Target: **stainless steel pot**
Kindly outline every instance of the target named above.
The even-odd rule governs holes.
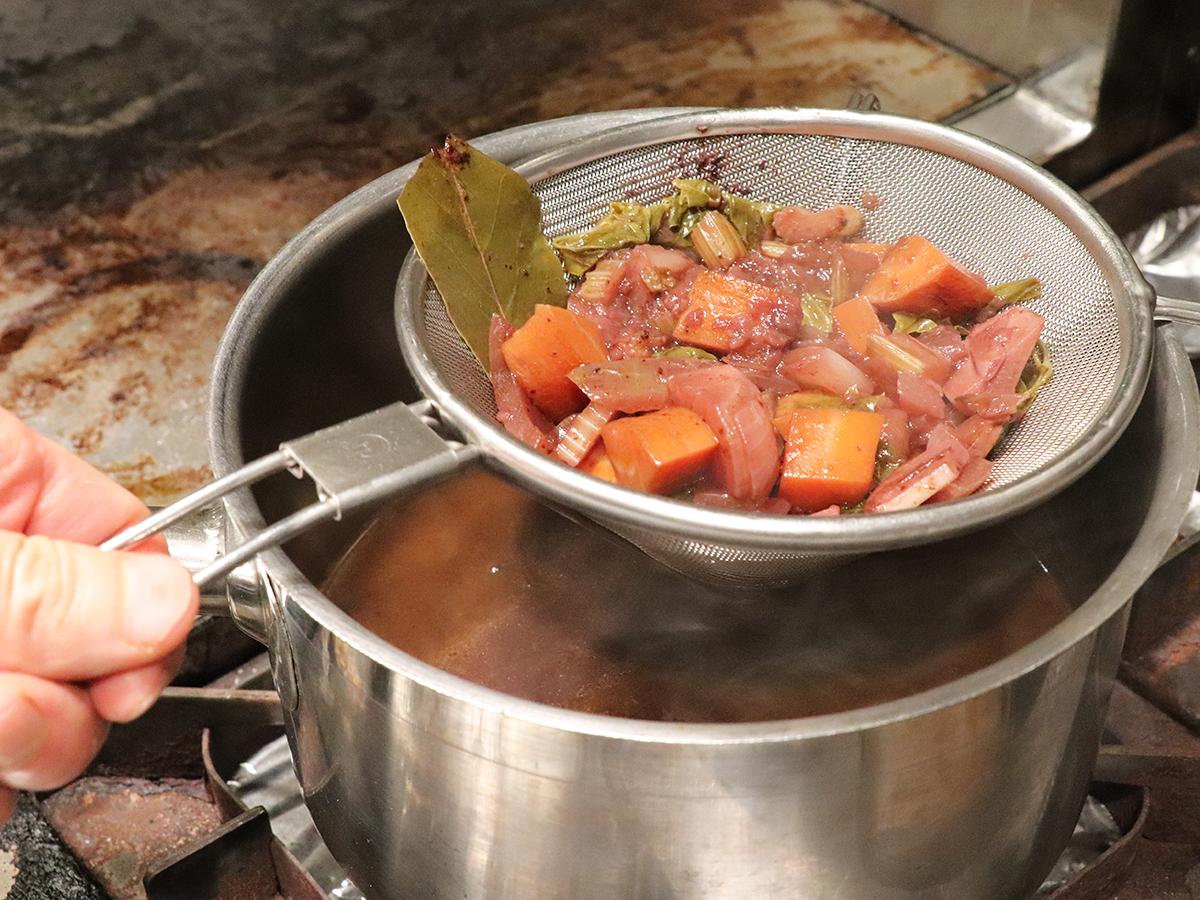
[[[882,705],[798,720],[728,725],[647,722],[596,716],[544,706],[470,684],[407,656],[354,621],[313,586],[358,530],[354,521],[324,526],[236,571],[225,594],[206,600],[209,611],[231,611],[243,629],[268,644],[297,771],[315,821],[332,851],[371,898],[572,898],[591,897],[1018,898],[1038,884],[1070,834],[1085,792],[1132,595],[1174,541],[1197,480],[1200,401],[1187,358],[1169,328],[1159,333],[1151,384],[1131,427],[1090,475],[1013,526],[1054,555],[1061,579],[1081,590],[1080,605],[1061,623],[1007,658],[939,687]],[[333,207],[287,246],[252,285],[231,322],[218,357],[212,395],[211,450],[218,476],[280,441],[394,400],[416,398],[392,339],[388,296],[406,248],[393,201],[413,166],[386,175]],[[577,117],[504,132],[477,142],[489,154],[512,161],[592,130],[662,113],[643,111]],[[228,528],[241,535],[306,502],[299,483],[286,479],[228,499]],[[899,604],[896,617],[928,615],[918,604]],[[205,532],[217,544],[219,526]]]

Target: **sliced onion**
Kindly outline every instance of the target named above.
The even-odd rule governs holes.
[[[919,475],[911,479],[899,490],[886,500],[876,503],[870,507],[870,511],[877,512],[895,511],[917,507],[951,484],[958,477],[958,471],[948,463],[940,463]]]
[[[497,419],[510,434],[533,448],[549,454],[553,443],[553,425],[526,395],[505,363],[502,348],[503,343],[513,334],[514,328],[497,314],[492,318],[489,333],[489,353],[491,382],[497,406]]]
[[[772,420],[761,394],[747,376],[735,368],[724,364],[714,364],[673,375],[668,382],[671,402],[691,409],[701,417],[717,436],[718,444],[715,469],[721,486],[729,495],[740,500],[763,500],[769,495],[777,479],[780,463],[780,451]]]
[[[847,359],[829,347],[808,345],[796,348],[783,355],[779,373],[800,387],[820,390],[850,399],[871,394],[875,391],[875,384],[869,376]]]
[[[990,476],[994,464],[990,460],[977,458],[969,462],[954,481],[930,498],[930,502],[945,502],[968,496],[979,490],[985,483]]]
[[[901,371],[897,376],[896,402],[903,411],[913,416],[924,416],[934,419],[945,419],[946,408],[940,388],[932,381],[924,377]]]
[[[958,425],[956,430],[959,438],[966,447],[971,456],[977,458],[984,458],[991,452],[1003,431],[1003,426],[998,423],[977,415],[968,418]]]

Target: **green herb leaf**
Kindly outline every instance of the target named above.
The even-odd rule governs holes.
[[[802,295],[801,302],[804,325],[815,328],[825,334],[829,334],[833,327],[833,320],[830,299],[824,295],[806,292]]]
[[[774,213],[774,208],[768,204],[725,192],[721,206],[722,211],[738,231],[748,247],[753,248],[760,244],[764,233],[771,221]]]
[[[1054,373],[1048,349],[1040,339],[1036,345],[1017,385],[1017,392],[1024,395],[1019,408],[1024,411],[1032,404],[1040,390],[1050,383]]]
[[[976,320],[981,322],[1003,310],[1008,306],[1028,303],[1038,299],[1042,296],[1042,282],[1036,278],[1028,278],[1011,281],[997,285],[991,288],[995,296],[977,313]]]
[[[894,312],[893,316],[894,322],[894,332],[911,335],[927,333],[944,322],[935,319],[902,312]]]
[[[673,183],[676,192],[661,203],[667,211],[664,220],[665,224],[672,229],[678,229],[686,213],[694,213],[697,219],[705,210],[718,208],[721,204],[723,195],[719,187],[711,182],[701,179],[676,179]]]
[[[555,238],[551,243],[562,259],[566,270],[573,275],[583,275],[601,258],[610,251],[635,244],[646,243],[658,226],[656,220],[661,220],[661,213],[656,216],[654,211],[649,207],[637,204],[615,202],[610,205],[610,211],[587,232],[565,235]]]
[[[588,231],[556,237],[551,243],[559,253],[568,272],[577,276],[585,273],[608,252],[648,241],[677,248],[691,248],[690,233],[696,222],[712,208],[724,212],[748,247],[757,247],[773,213],[773,206],[722,191],[715,183],[701,179],[678,179],[673,182],[674,192],[664,199],[648,205],[619,202],[612,204],[609,212]]]
[[[660,350],[652,354],[656,357],[665,358],[707,360],[715,360],[718,358],[713,354],[697,347],[685,346],[682,345]]]
[[[1022,304],[1031,302],[1041,298],[1042,294],[1042,282],[1037,278],[1028,278],[1008,282],[994,286],[991,289],[1005,306]]]
[[[881,440],[877,448],[875,472],[875,484],[881,483],[903,464],[904,458],[893,451],[886,440]],[[881,399],[882,395],[876,395],[869,399],[876,400]],[[871,411],[875,411],[873,405]]]
[[[492,315],[499,314],[516,327],[524,323],[537,303],[565,306],[568,293],[561,266],[542,231],[540,204],[526,181],[509,168],[491,158],[451,135],[442,147],[426,156],[397,201],[416,249],[441,294],[452,322],[481,363],[488,365],[488,332]]]

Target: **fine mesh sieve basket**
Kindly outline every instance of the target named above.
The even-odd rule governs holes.
[[[992,283],[1037,275],[1044,284],[1043,297],[1031,305],[1047,320],[1043,334],[1055,366],[1055,378],[995,451],[993,476],[983,492],[961,500],[896,512],[834,517],[758,515],[705,508],[612,485],[552,460],[508,436],[497,423],[490,379],[455,331],[419,257],[410,252],[396,286],[397,335],[410,369],[427,399],[414,404],[397,404],[290,442],[106,542],[110,550],[133,543],[226,493],[284,469],[313,478],[319,501],[264,529],[194,577],[203,585],[259,552],[349,508],[441,478],[477,457],[568,513],[584,514],[687,576],[744,586],[777,585],[800,579],[813,568],[853,556],[940,540],[990,525],[1040,503],[1084,474],[1119,437],[1139,404],[1150,372],[1155,297],[1122,244],[1082,199],[1048,174],[1002,148],[943,126],[878,113],[814,110],[693,111],[640,122],[568,143],[516,166],[541,199],[545,231],[552,236],[588,227],[617,199],[652,201],[669,194],[675,178],[703,176],[761,200],[819,208],[837,204],[862,205],[866,192],[880,197],[879,207],[868,212],[864,239],[891,242],[908,233],[923,234]],[[1159,299],[1158,315],[1200,321],[1195,305]]]
[[[924,235],[992,283],[1037,275],[1044,283],[1043,298],[1030,305],[1047,319],[1043,335],[1055,365],[1055,378],[994,453],[994,472],[984,492],[964,500],[893,513],[827,518],[755,515],[713,510],[609,485],[550,460],[500,433],[488,376],[460,339],[415,252],[407,261],[397,289],[397,325],[406,357],[427,397],[499,468],[563,507],[579,510],[686,575],[752,585],[793,581],[815,566],[852,555],[936,540],[988,525],[1039,503],[1083,474],[1119,436],[1140,400],[1150,366],[1153,295],[1120,242],[1076,194],[1041,170],[1001,148],[945,127],[882,114],[774,109],[698,112],[637,124],[575,142],[516,166],[541,199],[544,227],[550,237],[587,228],[617,199],[651,202],[669,194],[676,177],[708,177],[757,199],[817,208],[840,204],[861,206],[864,192],[880,197],[878,209],[868,212],[864,240],[892,242],[911,232]]]

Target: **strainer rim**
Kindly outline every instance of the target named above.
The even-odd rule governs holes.
[[[447,420],[481,448],[486,462],[534,492],[578,510],[603,523],[651,530],[680,538],[741,549],[802,551],[834,554],[874,551],[936,541],[983,528],[1037,505],[1086,473],[1118,439],[1136,410],[1148,382],[1151,363],[1154,295],[1118,236],[1075,191],[1049,173],[1003,147],[950,127],[892,114],[801,108],[773,108],[692,111],[614,128],[569,142],[521,161],[513,169],[535,183],[568,169],[612,154],[684,139],[748,133],[801,133],[893,142],[937,152],[983,169],[1020,190],[1055,214],[1087,248],[1111,286],[1121,326],[1128,332],[1120,380],[1088,429],[1048,462],[1006,484],[957,501],[901,511],[844,517],[771,516],[719,510],[655,496],[605,482],[556,462],[508,435],[496,421],[476,411],[446,385],[421,341],[421,312],[427,275],[415,251],[410,251],[397,282],[395,312],[399,343],[415,379]]]

